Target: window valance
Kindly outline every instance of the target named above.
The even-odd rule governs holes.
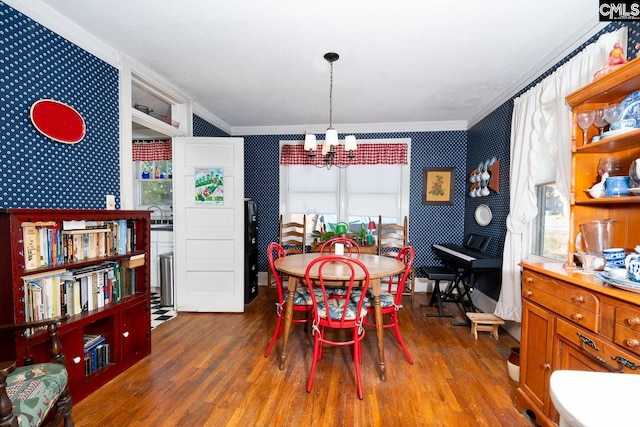
[[[374,165],[379,164],[396,165],[408,163],[408,145],[405,143],[359,143],[353,159],[349,159],[343,145],[336,146],[336,159],[335,163],[342,166],[351,164],[358,165]],[[280,165],[324,165],[323,158],[319,149],[315,157],[309,158],[302,144],[286,144],[282,146],[280,161]]]
[[[147,141],[133,141],[133,161],[155,161],[172,160],[172,140],[161,140],[151,141],[145,140]]]

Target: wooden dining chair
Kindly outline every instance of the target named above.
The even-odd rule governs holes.
[[[351,255],[355,254],[359,255],[361,253],[361,249],[359,245],[353,240],[349,238],[343,237],[334,237],[324,242],[321,247],[320,252],[323,253],[335,253],[335,244],[344,244],[344,254],[347,255],[347,254]]]
[[[382,220],[382,216],[379,216],[378,227],[378,237],[377,241],[378,245],[378,255],[392,257],[396,257],[404,247],[408,246],[408,218],[405,216],[402,224],[389,223],[383,224]],[[414,299],[415,283],[415,270],[413,267],[407,281],[404,286],[403,295],[410,296],[412,303]]]
[[[388,317],[389,321],[383,324],[383,328],[393,330],[395,338],[400,345],[409,364],[413,364],[413,360],[401,335],[399,321],[399,311],[402,307],[402,292],[409,275],[413,268],[414,257],[415,253],[413,247],[408,246],[400,250],[396,259],[404,263],[405,267],[404,271],[398,275],[394,275],[389,278],[387,289],[381,291],[381,310],[384,317]],[[366,293],[365,304],[369,314],[375,315],[374,298],[370,290]],[[376,327],[375,322],[371,323],[365,318],[364,325],[370,327]],[[351,297],[359,300],[360,296],[358,290],[353,292]]]
[[[275,280],[275,285],[278,296],[276,303],[276,326],[264,356],[268,357],[276,340],[282,335],[283,329],[283,317],[286,310],[287,300],[283,287],[280,274],[276,269],[274,263],[276,259],[286,256],[286,252],[282,246],[275,242],[273,242],[268,245],[267,253],[269,268]],[[312,300],[305,285],[301,283],[296,290],[294,295],[293,312],[304,312],[305,316],[303,319],[293,318],[291,323],[305,323],[305,331],[307,331],[306,324],[311,321],[310,314],[313,307]]]
[[[369,271],[363,263],[356,258],[337,255],[325,255],[310,262],[306,270],[305,279],[313,305],[313,316],[312,331],[314,338],[314,348],[311,368],[307,384],[307,392],[311,392],[315,372],[325,344],[335,346],[353,346],[353,358],[355,366],[358,399],[363,399],[362,385],[360,375],[360,365],[362,361],[361,342],[365,335],[363,324],[367,314],[367,309],[363,306],[366,293],[369,287],[370,281]],[[337,264],[343,264],[337,267],[347,271],[348,280],[344,280],[345,298],[335,296],[330,292],[331,280],[325,281],[325,271],[335,269]],[[327,329],[351,330],[351,339],[338,340],[327,334]],[[352,294],[356,287],[362,290],[360,299],[352,298]],[[355,280],[356,274],[360,274],[364,273],[364,280]],[[311,277],[310,271],[317,272],[317,279]],[[336,334],[337,337],[343,337],[343,334]]]
[[[285,251],[286,254],[299,254],[307,252],[306,243],[306,214],[303,218],[303,222],[297,222],[293,221],[287,222],[283,222],[283,215],[280,215],[279,220],[279,225],[278,242]],[[267,272],[267,294],[274,282],[274,278],[270,268]],[[284,281],[284,277],[280,273],[280,282]]]
[[[57,325],[66,318],[60,317],[25,323],[0,325],[0,333],[19,331],[34,328],[46,327],[51,361],[16,367],[16,360],[6,361],[0,361],[0,426],[41,426],[45,421],[50,425],[56,426],[63,421],[65,427],[73,427],[74,423],[71,414],[73,405],[68,388],[68,373],[66,369],[66,361],[58,335]]]

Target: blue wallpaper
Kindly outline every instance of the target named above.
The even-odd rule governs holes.
[[[230,135],[195,114],[193,114],[193,137],[229,137]]]
[[[441,132],[368,133],[355,135],[359,139],[394,138],[411,138],[411,177],[409,219],[409,240],[416,250],[416,265],[433,264],[435,259],[431,249],[432,244],[438,242],[461,242],[463,237],[461,233],[464,224],[465,160],[464,156],[459,154],[466,152],[466,132],[461,131]],[[278,239],[279,203],[279,140],[301,141],[303,135],[270,135],[254,136],[245,136],[245,196],[256,201],[258,208],[258,263],[260,271],[267,271],[266,250],[268,243]],[[455,201],[453,206],[422,206],[422,184],[424,167],[456,167],[455,182]],[[378,214],[372,211],[373,216]]]
[[[0,101],[0,208],[105,208],[105,194],[115,194],[119,205],[120,188],[118,70],[76,46],[5,4],[0,2],[0,36],[2,40],[0,47]],[[76,145],[63,144],[47,138],[35,129],[30,120],[30,107],[36,100],[49,98],[71,105],[83,116],[86,126],[86,137]]]

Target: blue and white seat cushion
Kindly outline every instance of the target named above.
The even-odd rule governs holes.
[[[395,301],[394,303],[395,295],[386,291],[381,291],[380,299],[381,301],[381,308],[385,308],[395,306]],[[365,300],[363,306],[365,307],[374,308],[374,297],[372,292],[369,288],[365,296]],[[359,290],[354,290],[351,295],[352,300],[357,301],[360,299],[361,291]],[[401,307],[396,308],[402,308]]]
[[[342,299],[329,299],[328,303],[321,301],[317,301],[318,311],[318,316],[322,318],[327,318],[327,307],[328,309],[332,320],[340,320],[344,310],[344,305],[348,300]],[[345,320],[356,320],[357,304],[352,301],[348,301],[348,305]],[[367,313],[367,309],[363,306],[360,313],[359,319],[366,317]]]

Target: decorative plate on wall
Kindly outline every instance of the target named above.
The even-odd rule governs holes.
[[[34,127],[42,134],[51,139],[62,143],[73,144],[80,142],[85,137],[86,129],[84,119],[74,108],[61,102],[50,99],[43,99],[37,101],[31,106],[30,115]]]
[[[492,216],[492,212],[489,207],[485,204],[479,204],[475,210],[475,219],[477,223],[481,226],[487,226],[491,222]]]

